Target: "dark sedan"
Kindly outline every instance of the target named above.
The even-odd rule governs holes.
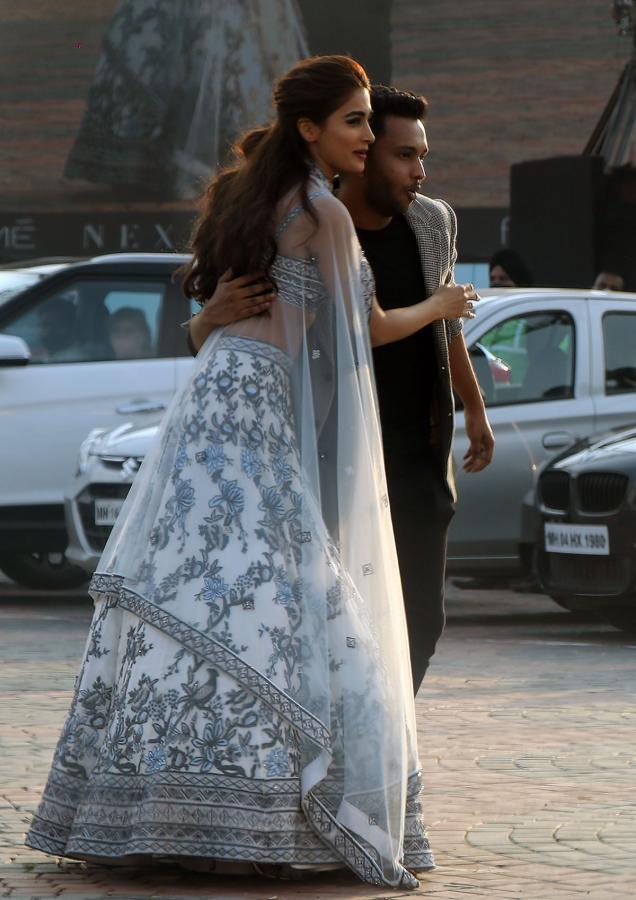
[[[577,446],[553,460],[543,471],[538,480],[536,501],[540,524],[538,539],[538,572],[545,590],[561,605],[571,610],[590,609],[596,611],[617,628],[636,632],[636,426],[591,442],[586,446]]]

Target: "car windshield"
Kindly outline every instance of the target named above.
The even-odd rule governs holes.
[[[38,274],[22,271],[10,271],[0,271],[0,307],[9,300],[9,299],[36,282],[42,277]]]

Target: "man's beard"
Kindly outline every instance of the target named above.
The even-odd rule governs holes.
[[[370,206],[383,216],[391,217],[403,214],[408,208],[408,204],[399,204],[396,198],[391,191],[382,187],[376,188],[372,183],[367,191],[367,201]]]

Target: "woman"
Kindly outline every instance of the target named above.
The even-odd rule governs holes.
[[[61,737],[43,800],[26,839],[30,846],[61,855],[112,859],[144,854],[317,868],[345,863],[366,882],[404,888],[418,886],[412,871],[433,866],[419,805],[420,780],[408,648],[382,460],[366,318],[377,341],[399,339],[439,315],[439,298],[384,314],[373,300],[373,283],[346,210],[331,193],[328,179],[337,171],[362,172],[369,143],[369,85],[363,69],[347,57],[319,57],[299,63],[276,85],[276,122],[250,144],[250,157],[212,183],[194,242],[195,260],[185,279],[186,292],[201,299],[210,296],[222,267],[245,273],[264,264],[279,293],[269,312],[213,332],[198,355],[192,379],[173,401],[153,449],[137,477],[90,588],[97,607],[72,707]]]
[[[197,196],[235,139],[249,122],[266,120],[271,110],[270,84],[307,52],[301,17],[294,0],[208,0],[196,4],[185,0],[120,0],[105,37],[84,117],[64,170],[65,176],[123,187],[129,200],[131,187],[179,197]]]

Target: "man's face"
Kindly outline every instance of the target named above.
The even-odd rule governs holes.
[[[389,115],[384,119],[385,129],[378,137],[369,152],[364,175],[366,201],[376,210],[383,215],[392,216],[404,213],[415,199],[421,183],[426,177],[423,162],[424,157],[429,153],[425,128],[420,120]]]
[[[490,270],[489,277],[489,287],[514,287],[516,286],[514,281],[502,266],[496,265]]]
[[[621,275],[613,272],[601,272],[597,277],[592,288],[596,290],[613,291],[624,291],[624,281]]]

